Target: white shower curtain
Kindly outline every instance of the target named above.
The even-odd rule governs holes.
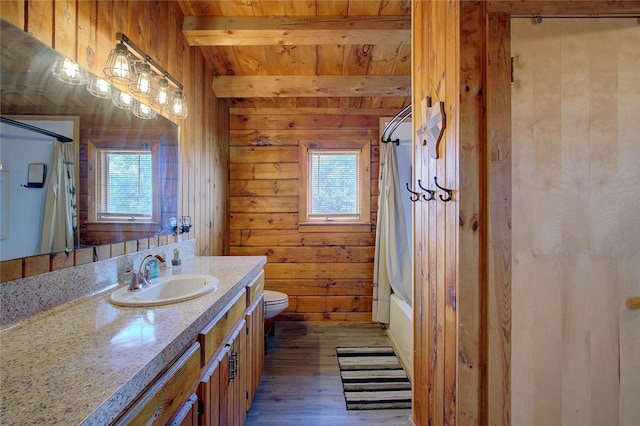
[[[401,185],[399,181],[395,149],[392,143],[381,144],[380,153],[380,167],[378,209],[375,247],[372,318],[376,322],[389,323],[390,301],[390,295],[392,291],[411,304],[411,276],[412,272],[405,216],[402,201]]]
[[[45,208],[43,222],[43,231],[41,249],[43,253],[67,251],[73,249],[76,237],[77,227],[76,193],[74,175],[74,155],[73,144],[56,141],[53,144],[53,150],[45,195]]]

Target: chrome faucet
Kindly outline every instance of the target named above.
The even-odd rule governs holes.
[[[155,258],[162,264],[166,262],[164,258],[157,254],[150,254],[145,257],[142,261],[139,268],[138,273],[133,273],[130,285],[128,289],[130,291],[134,291],[142,289],[150,283],[150,272],[149,261]]]

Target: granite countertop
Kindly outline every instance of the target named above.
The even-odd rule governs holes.
[[[112,289],[96,296],[75,301],[27,319],[0,332],[1,399],[0,421],[3,425],[18,424],[57,424],[72,425],[77,424],[106,425],[118,415],[167,365],[184,351],[196,337],[199,331],[261,271],[267,259],[260,256],[198,257],[183,262],[183,266],[167,268],[161,275],[195,273],[211,274],[221,279],[218,291],[185,302],[151,308],[125,308],[111,305],[108,300]]]

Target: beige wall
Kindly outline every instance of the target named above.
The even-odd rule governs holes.
[[[628,412],[626,405],[638,407],[640,355],[637,351],[640,339],[640,314],[625,310],[624,300],[640,294],[640,108],[640,27],[636,19],[546,19],[538,26],[529,19],[513,19],[512,24],[512,54],[515,58],[515,80],[512,86],[513,183],[512,250],[512,425],[581,425],[632,424],[630,419],[619,416],[619,412]],[[635,403],[624,402],[624,395],[631,395]]]

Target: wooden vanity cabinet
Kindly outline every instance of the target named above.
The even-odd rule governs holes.
[[[199,426],[240,426],[244,425],[249,407],[257,388],[264,365],[264,307],[263,303],[264,275],[262,271],[245,289],[228,304],[228,308],[210,322],[199,335],[198,340],[202,347],[202,361],[203,373],[198,388],[199,406]]]
[[[178,425],[195,425],[197,407],[195,393],[200,375],[200,344],[194,342],[166,372],[162,374],[144,394],[120,417],[116,420],[115,425],[161,425],[172,424],[175,419]]]

